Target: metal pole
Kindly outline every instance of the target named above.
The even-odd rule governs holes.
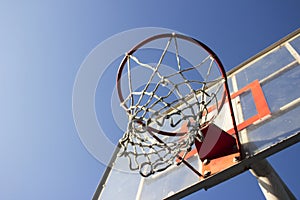
[[[264,159],[252,165],[250,171],[257,179],[260,187],[264,195],[267,200],[296,200],[296,198],[283,181],[273,168],[268,161]]]

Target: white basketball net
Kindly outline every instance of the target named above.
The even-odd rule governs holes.
[[[218,114],[220,101],[219,97],[223,91],[223,79],[219,77],[217,79],[209,81],[210,74],[215,64],[214,58],[210,55],[195,66],[187,67],[181,66],[180,58],[176,36],[170,38],[157,63],[153,64],[142,63],[135,55],[126,55],[127,63],[127,73],[129,88],[129,93],[121,104],[128,116],[128,123],[127,130],[120,140],[121,148],[120,156],[128,157],[129,161],[129,166],[131,170],[139,170],[140,174],[145,177],[149,176],[155,172],[162,171],[174,164],[180,164],[186,155],[192,148],[195,139],[202,141],[203,137],[200,129],[207,124],[213,121],[214,117]],[[176,71],[167,75],[160,73],[160,68],[164,67],[162,64],[171,42],[175,42],[175,53],[177,64]],[[152,71],[150,77],[139,77],[147,80],[143,87],[138,89],[133,90],[132,79],[132,63],[148,70]],[[184,73],[199,73],[199,69],[204,65],[209,66],[204,77],[202,75],[202,81],[196,80],[189,80]],[[216,111],[213,115],[209,114],[211,107]],[[158,80],[155,84],[152,82]]]

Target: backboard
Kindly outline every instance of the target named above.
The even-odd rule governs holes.
[[[110,165],[105,172],[95,194],[93,199],[113,199],[117,198],[128,199],[178,199],[190,194],[201,189],[207,189],[243,172],[249,168],[254,163],[271,155],[300,141],[300,120],[299,116],[300,108],[300,30],[297,30],[227,73],[229,89],[233,107],[235,120],[237,125],[239,142],[241,143],[242,157],[237,156],[233,153],[229,157],[223,156],[220,161],[219,158],[211,159],[209,163],[205,163],[199,159],[196,148],[189,152],[185,159],[196,169],[202,173],[209,171],[209,175],[204,178],[198,176],[185,165],[173,165],[164,171],[145,178],[138,173],[131,173],[128,167],[128,159],[117,156],[118,152],[118,147],[112,158]],[[225,103],[224,107],[219,116],[214,122],[217,126],[221,126],[228,133],[233,132],[232,123],[226,123],[226,119],[230,119],[227,103]],[[218,168],[221,161],[225,167]]]

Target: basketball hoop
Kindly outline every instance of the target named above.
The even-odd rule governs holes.
[[[117,78],[117,88],[121,105],[127,113],[128,119],[127,130],[119,142],[122,148],[120,156],[128,157],[129,161],[129,166],[131,170],[138,170],[142,176],[146,177],[157,172],[162,171],[174,164],[179,164],[184,161],[186,155],[192,148],[196,140],[202,142],[204,136],[201,131],[212,123],[223,107],[226,98],[230,98],[228,90],[226,74],[221,62],[214,52],[204,44],[188,36],[173,33],[156,35],[145,40],[133,47],[124,57],[119,67]],[[136,76],[134,74],[136,68],[140,68],[151,73]],[[191,61],[185,58],[184,52],[190,51],[189,54],[194,54],[194,58]],[[135,85],[134,78],[146,80],[142,85]],[[155,51],[146,58],[141,56],[149,51]],[[161,43],[163,46],[157,49],[156,45]],[[150,55],[153,55],[153,60],[149,59]],[[156,59],[155,55],[159,55]]]

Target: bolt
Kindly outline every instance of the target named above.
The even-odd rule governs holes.
[[[207,159],[206,158],[203,162],[204,165],[208,165],[210,162],[211,161]]]
[[[211,175],[211,171],[204,171],[204,173],[203,177],[206,178]]]
[[[241,159],[239,158],[241,157],[237,156],[233,158],[233,162],[237,162]]]

